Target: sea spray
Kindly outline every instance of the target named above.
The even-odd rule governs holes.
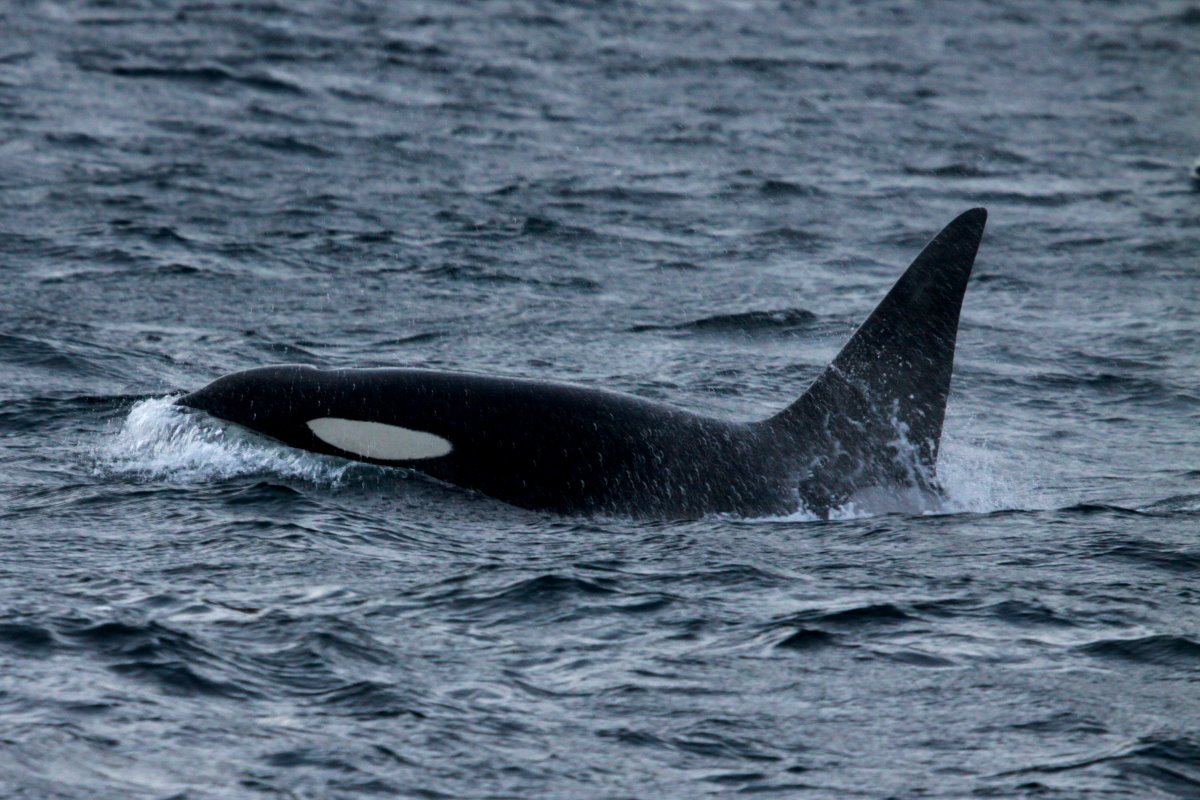
[[[110,439],[94,453],[97,471],[135,477],[144,480],[190,483],[248,475],[268,474],[331,485],[340,485],[352,472],[371,471],[371,467],[289,448],[262,437],[174,405],[173,396],[144,400],[136,403]]]

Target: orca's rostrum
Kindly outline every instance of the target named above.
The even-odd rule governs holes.
[[[807,510],[822,516],[860,496],[940,496],[935,467],[950,383],[960,308],[987,217],[985,209],[967,210],[942,230],[925,248],[828,367],[798,400],[771,418],[754,422],[732,422],[703,416],[633,396],[554,382],[413,369],[321,369],[305,366],[270,366],[231,374],[175,401],[302,449],[377,464],[408,468],[522,507],[566,514],[608,514],[650,518],[689,518],[711,513],[763,516]]]

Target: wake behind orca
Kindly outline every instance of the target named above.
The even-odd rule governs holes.
[[[961,305],[986,220],[986,210],[977,207],[958,216],[928,244],[832,362],[799,399],[769,419],[736,423],[699,415],[637,397],[562,383],[415,369],[319,369],[307,366],[269,366],[231,374],[175,401],[301,449],[376,464],[408,468],[522,507],[565,514],[603,514],[662,519],[693,518],[712,513],[758,516],[789,514],[804,509],[823,517],[858,496],[914,494],[935,501],[942,494],[936,478],[936,463],[951,375]]]

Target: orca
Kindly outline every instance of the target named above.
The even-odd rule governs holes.
[[[322,369],[301,365],[269,366],[229,374],[174,401],[300,449],[375,464],[406,468],[520,507],[566,515],[597,515],[657,519],[690,519],[716,513],[758,518],[806,510],[823,518],[859,495],[914,493],[935,503],[942,494],[935,469],[950,383],[960,309],[986,221],[986,210],[977,207],[960,215],[932,239],[826,369],[793,404],[765,420],[742,422],[713,418],[630,395],[557,382],[419,369]]]

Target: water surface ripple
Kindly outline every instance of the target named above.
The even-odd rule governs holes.
[[[1200,213],[1200,197],[1186,170],[1199,153],[1200,11],[1175,2],[647,2],[348,3],[47,0],[0,7],[0,797],[36,799],[411,798],[1200,798]],[[761,417],[798,396],[931,234],[962,209],[987,205],[992,219],[966,302],[943,457],[952,514],[643,523],[535,515],[410,475],[302,454],[171,409],[169,397],[232,370],[281,361],[328,366],[408,365],[561,379],[615,389],[734,419]]]

